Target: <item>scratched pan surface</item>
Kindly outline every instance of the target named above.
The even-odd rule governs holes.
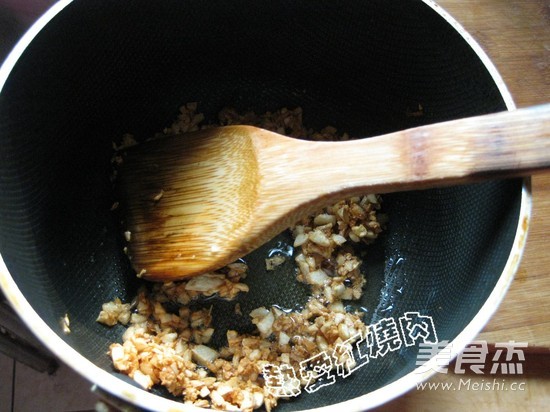
[[[159,388],[148,394],[114,372],[106,353],[109,344],[120,339],[123,327],[107,328],[94,322],[102,303],[117,297],[130,301],[139,285],[124,255],[116,217],[109,210],[114,199],[109,178],[112,142],[128,131],[142,140],[170,123],[183,102],[198,101],[209,122],[216,122],[216,112],[227,105],[260,113],[286,106],[304,108],[304,123],[315,129],[329,124],[356,136],[369,136],[413,126],[511,108],[513,104],[494,69],[449,22],[423,1],[247,1],[97,1],[57,5],[59,11],[25,48],[25,43],[2,69],[0,111],[0,252],[6,267],[0,268],[3,291],[42,340],[63,360],[106,391],[150,409],[175,406]],[[484,325],[511,280],[520,252],[519,222],[529,214],[528,180],[504,180],[447,189],[384,195],[383,208],[391,220],[380,241],[366,249],[365,268],[367,282],[363,299],[354,306],[364,311],[367,323],[399,318],[409,311],[432,317],[439,340],[453,341],[455,352]],[[347,401],[351,410],[376,405],[409,388],[418,350],[416,343],[371,360],[368,365],[313,394],[304,394],[279,406],[280,411],[314,408]],[[274,304],[293,309],[307,300],[307,288],[293,285],[294,266],[287,262],[276,275],[265,273],[263,261],[272,249],[289,244],[288,235],[284,234],[246,258],[252,271],[246,280],[251,292],[238,298],[243,310]],[[226,328],[250,329],[247,319],[231,316],[233,304],[214,300],[215,343],[222,344]],[[69,313],[72,333],[63,335],[59,320]],[[376,162],[365,152],[365,162]]]

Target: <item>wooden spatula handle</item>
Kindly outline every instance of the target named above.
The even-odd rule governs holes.
[[[412,129],[403,133],[403,142],[405,150],[404,156],[408,157],[411,168],[411,180],[433,180],[448,179],[449,183],[469,181],[496,175],[500,177],[529,174],[535,170],[550,167],[550,105],[541,106],[437,124],[421,129]]]
[[[323,195],[328,202],[360,193],[380,193],[472,182],[493,177],[509,177],[528,174],[539,169],[550,167],[550,104],[529,108],[440,123],[361,140],[342,142],[306,142],[294,140],[280,145],[269,144],[269,149],[260,150],[259,166],[271,175],[277,170],[276,162],[284,161],[284,171],[286,177],[267,178],[265,182],[266,190],[294,196],[297,204]]]

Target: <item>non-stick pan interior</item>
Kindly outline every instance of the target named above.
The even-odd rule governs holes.
[[[335,1],[182,0],[157,2],[96,0],[72,2],[43,29],[18,60],[0,95],[0,252],[19,288],[39,315],[65,341],[99,367],[113,371],[106,352],[109,344],[121,338],[123,327],[108,328],[95,322],[102,303],[117,297],[131,301],[139,284],[122,250],[123,242],[118,229],[118,216],[109,211],[114,200],[110,178],[112,146],[126,132],[145,139],[172,122],[181,104],[196,101],[209,122],[216,123],[216,113],[226,105],[259,113],[284,107],[303,107],[305,124],[313,129],[331,125],[354,136],[365,137],[423,124],[507,109],[502,97],[488,70],[463,38],[439,15],[420,1],[349,0]],[[365,267],[367,283],[363,300],[355,306],[366,312],[367,323],[413,311],[432,316],[439,340],[452,340],[477,313],[493,289],[508,259],[518,223],[522,180],[505,180],[452,188],[384,195],[383,209],[390,217],[384,237],[366,249]],[[391,353],[332,385],[280,405],[280,410],[311,408],[350,399],[378,388],[415,369],[417,346]],[[249,293],[238,298],[244,310],[276,303],[289,309],[306,302],[308,289],[293,284],[294,269],[291,262],[281,267],[276,277],[265,271],[264,259],[277,242],[291,243],[285,233],[245,259],[250,264]],[[223,315],[228,303],[213,300],[218,343],[223,344],[224,328],[248,328],[250,323]],[[72,332],[64,335],[59,320],[68,313]],[[365,163],[378,161],[365,152]]]

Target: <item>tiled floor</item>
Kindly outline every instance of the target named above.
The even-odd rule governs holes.
[[[94,411],[97,398],[90,390],[92,385],[65,365],[60,365],[54,374],[40,373],[25,365],[15,361],[0,352],[0,412],[75,412]]]

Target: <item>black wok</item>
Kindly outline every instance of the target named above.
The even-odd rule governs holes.
[[[106,354],[109,343],[120,340],[124,327],[107,328],[95,321],[102,304],[116,297],[131,302],[140,283],[125,256],[118,218],[110,209],[114,199],[111,178],[112,143],[128,132],[143,140],[170,124],[182,103],[197,101],[208,122],[216,122],[216,113],[226,105],[259,113],[284,107],[303,107],[305,124],[316,129],[330,124],[352,135],[366,137],[423,124],[515,108],[497,72],[481,49],[453,20],[428,0],[257,1],[241,0],[95,1],[60,2],[34,26],[6,61],[0,73],[0,278],[2,289],[19,314],[48,347],[85,377],[113,395],[147,409],[165,409],[179,405],[158,388],[148,394],[114,371]],[[368,324],[412,311],[432,317],[440,341],[449,340],[454,354],[475,337],[497,307],[511,281],[521,256],[530,210],[529,179],[514,179],[450,188],[385,195],[383,208],[390,221],[383,237],[366,251],[367,286],[360,307]],[[392,352],[333,385],[280,404],[280,411],[323,407],[347,401],[350,411],[378,405],[405,391],[430,373],[415,373],[418,345]],[[248,295],[239,297],[243,310],[273,304],[292,308],[307,299],[307,290],[288,286],[294,276],[292,267],[276,281],[271,281],[262,264],[268,250],[289,238],[284,234],[246,258],[251,268]],[[236,326],[227,314],[227,302],[215,301],[214,324],[219,331]],[[68,314],[71,333],[64,333],[60,320]]]

